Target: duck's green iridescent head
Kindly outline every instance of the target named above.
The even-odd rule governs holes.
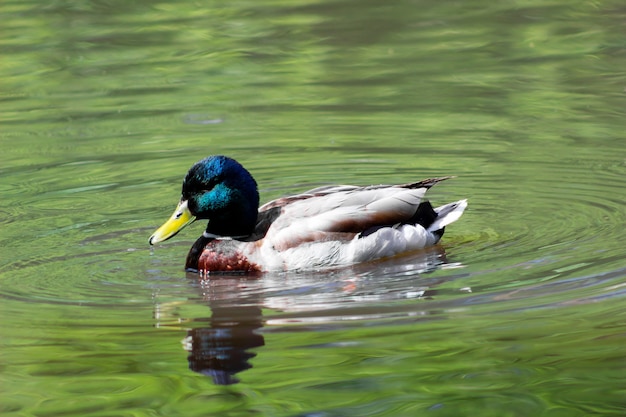
[[[149,242],[152,244],[167,240],[196,219],[205,219],[209,220],[206,230],[206,234],[218,236],[245,237],[253,232],[258,214],[259,196],[256,182],[248,171],[234,159],[220,155],[207,157],[193,165],[187,174],[183,182],[181,200],[171,218],[158,229],[150,238]]]

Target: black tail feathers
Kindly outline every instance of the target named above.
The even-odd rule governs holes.
[[[417,209],[415,213],[412,217],[407,223],[414,224],[418,224],[426,229],[435,221],[438,215],[434,210],[430,202],[428,201],[424,201],[419,204]]]

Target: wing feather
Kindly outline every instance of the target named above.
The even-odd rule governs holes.
[[[308,242],[337,239],[339,235],[345,240],[351,239],[357,234],[374,227],[405,222],[412,218],[427,189],[425,188],[412,189],[396,187],[383,187],[385,188],[361,189],[357,191],[348,191],[336,192],[315,198],[294,201],[282,208],[282,214],[277,218],[268,231],[267,237],[278,250],[284,250]]]

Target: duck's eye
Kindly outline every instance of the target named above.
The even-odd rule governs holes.
[[[199,194],[204,194],[210,192],[214,189],[217,184],[217,182],[213,181],[209,181],[208,183],[202,184],[202,189],[201,187],[198,193]]]

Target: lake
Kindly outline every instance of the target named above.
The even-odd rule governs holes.
[[[623,416],[626,412],[626,253],[624,245],[626,170],[626,8],[621,1],[582,2],[558,1],[467,2],[342,0],[262,1],[55,1],[42,3],[28,0],[1,3],[0,88],[0,413],[4,416],[271,416],[311,417],[372,416]],[[173,239],[151,248],[147,238],[171,213],[179,199],[182,178],[193,162],[212,154],[226,154],[239,160],[256,177],[263,201],[325,185],[405,183],[435,176],[456,175],[428,192],[434,206],[467,197],[470,205],[461,219],[448,227],[439,246],[403,256],[335,270],[216,277],[203,280],[183,269],[186,253],[206,225],[197,221]]]

